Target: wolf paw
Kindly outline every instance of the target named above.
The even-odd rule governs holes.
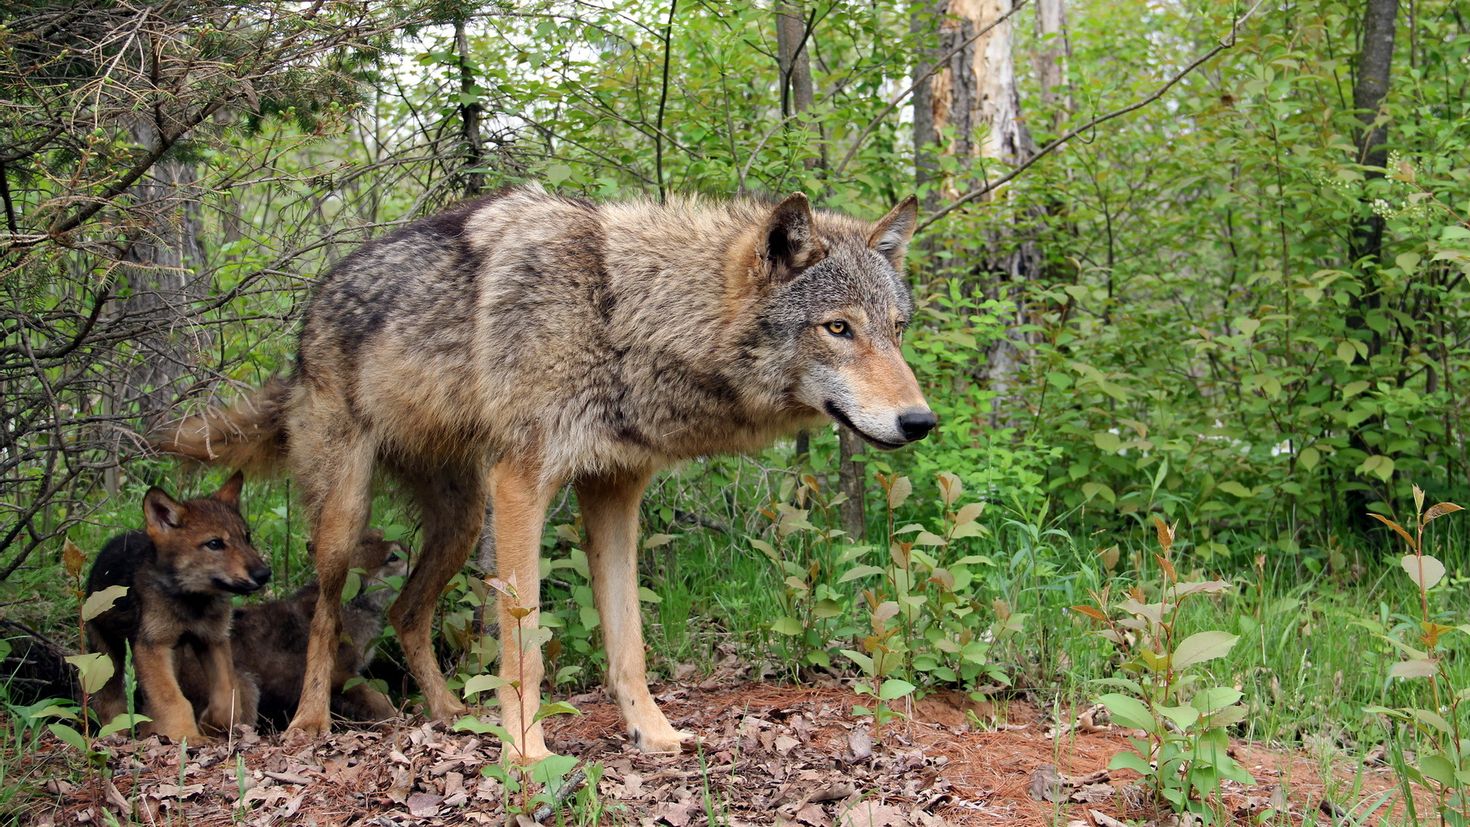
[[[695,736],[692,732],[665,727],[658,731],[650,731],[646,732],[634,726],[630,734],[639,750],[644,753],[661,754],[676,754],[682,752],[685,745],[695,741]]]
[[[446,692],[437,702],[429,704],[431,718],[442,721],[448,721],[468,713],[468,707],[450,694]]]
[[[330,733],[330,720],[328,716],[304,716],[298,713],[289,724],[286,734],[287,741],[291,743],[300,743],[320,738]]]

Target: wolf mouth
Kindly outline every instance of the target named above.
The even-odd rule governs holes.
[[[883,440],[869,434],[857,427],[847,415],[829,399],[823,403],[826,413],[841,424],[852,430],[869,443],[883,450],[895,450],[902,447],[907,443]]]

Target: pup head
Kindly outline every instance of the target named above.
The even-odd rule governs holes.
[[[913,314],[913,301],[902,273],[905,253],[917,223],[916,198],[908,197],[873,225],[830,213],[813,214],[805,195],[794,193],[772,209],[757,241],[758,263],[767,289],[760,313],[763,332],[775,335],[789,360],[783,368],[789,396],[797,403],[822,412],[851,429],[877,448],[893,449],[925,437],[937,422],[900,350],[901,337]]]
[[[372,529],[363,533],[353,554],[352,568],[361,569],[364,575],[361,589],[352,602],[356,606],[367,608],[380,614],[396,596],[396,591],[388,582],[388,578],[402,578],[408,574],[408,549],[399,542],[384,540],[382,530]]]
[[[143,500],[145,528],[157,551],[159,563],[171,576],[177,588],[184,593],[227,593],[246,594],[256,591],[270,579],[271,569],[251,544],[250,531],[239,511],[239,497],[244,475],[236,473],[212,496],[178,502],[158,487],[150,488]]]

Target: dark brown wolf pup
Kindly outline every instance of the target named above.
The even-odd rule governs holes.
[[[116,670],[97,696],[97,710],[105,722],[126,711],[123,671],[125,646],[130,643],[138,682],[144,698],[143,712],[152,719],[150,730],[174,740],[224,732],[241,718],[230,640],[231,595],[253,593],[269,580],[271,570],[251,544],[249,530],[238,508],[243,476],[237,472],[212,496],[178,502],[156,486],[146,493],[143,503],[145,530],[129,532],[109,540],[93,565],[87,584],[88,594],[119,584],[129,589],[111,608],[86,624],[91,649],[110,657]],[[190,648],[207,675],[210,690],[200,711],[182,693],[177,676],[178,651]]]
[[[315,580],[284,599],[235,608],[231,637],[237,683],[242,701],[239,722],[281,730],[295,713],[301,692],[310,627],[320,589]],[[407,552],[400,543],[384,541],[382,531],[373,530],[363,533],[353,558],[353,567],[364,571],[360,591],[342,606],[342,632],[337,649],[332,681],[331,709],[338,717],[355,722],[377,722],[395,716],[398,711],[386,696],[362,682],[344,689],[344,684],[367,669],[375,653],[375,643],[385,624],[386,610],[395,593],[386,578],[407,576]],[[181,653],[180,678],[185,695],[196,705],[206,701],[211,690],[208,675],[191,653]]]

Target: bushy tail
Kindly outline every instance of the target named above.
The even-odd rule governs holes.
[[[157,450],[257,474],[269,474],[283,465],[288,447],[284,419],[286,406],[293,389],[289,380],[275,378],[229,407],[210,409],[200,414],[186,417],[155,432],[149,440]]]

